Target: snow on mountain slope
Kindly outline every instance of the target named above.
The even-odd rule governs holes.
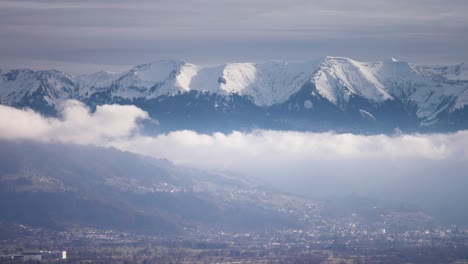
[[[115,81],[117,89],[113,91],[113,95],[125,98],[136,98],[140,97],[153,98],[163,95],[171,95],[192,90],[223,94],[237,94],[250,97],[258,106],[268,106],[286,101],[291,95],[300,90],[305,83],[310,80],[313,72],[316,68],[316,63],[302,63],[270,62],[262,64],[248,63],[232,63],[221,66],[209,67],[201,67],[180,61],[159,61],[152,63],[140,65],[135,67]]]
[[[468,105],[468,86],[457,98],[455,102],[455,104],[453,108],[455,110],[460,109],[467,105]]]
[[[67,74],[56,70],[44,71],[37,71],[37,72],[25,69],[20,70],[1,71],[0,80],[0,101],[3,103],[15,103],[20,101],[24,98],[29,96],[29,97],[36,93],[40,93],[44,100],[53,106],[58,101],[76,97],[78,90],[73,76]]]
[[[359,62],[347,58],[333,57],[327,57],[320,66],[319,71],[314,75],[313,80],[319,93],[333,103],[338,105],[343,106],[347,103],[352,95],[355,95],[363,97],[374,103],[378,103],[394,98],[386,90],[384,85],[380,81],[373,70],[374,65],[376,64]]]
[[[468,66],[462,63],[456,65],[442,66],[429,66],[419,65],[414,67],[421,73],[431,77],[436,77],[436,78],[440,76],[450,81],[458,81],[456,80],[464,81],[468,81]]]
[[[38,89],[40,85],[40,81],[38,79],[35,72],[28,70],[12,70],[5,72],[1,71],[0,86],[1,86],[0,93],[3,102],[13,102],[18,100],[27,94]]]
[[[250,91],[248,91],[250,87],[256,80],[256,75],[257,69],[255,64],[251,63],[231,63],[225,65],[223,69],[222,75],[220,80],[219,85],[220,92],[224,92],[229,94],[236,93],[242,95],[248,95],[252,96],[254,94]],[[258,99],[254,97],[254,101],[258,102]],[[257,97],[261,97],[261,95],[257,93]]]
[[[190,84],[192,90],[207,91],[224,94],[236,94],[248,96],[259,106],[270,106],[275,104],[284,102],[293,94],[299,91],[303,86],[307,82],[311,79],[313,72],[317,68],[317,63],[291,63],[275,61],[260,64],[252,63],[232,63],[221,66],[201,68],[193,78]]]
[[[433,120],[441,112],[447,109],[452,111],[454,102],[467,88],[467,85],[462,83],[448,83],[443,81],[439,78],[431,78],[415,69],[408,62],[388,61],[384,61],[376,72],[382,82],[385,86],[387,91],[404,101],[417,107],[416,114],[419,118],[423,119],[427,122]]]
[[[468,87],[464,84],[450,84],[438,81],[419,73],[408,63],[392,59],[387,60],[380,62],[358,62],[347,58],[327,57],[321,65],[319,70],[314,77],[314,82],[319,93],[330,101],[344,108],[351,96],[359,96],[375,103],[380,103],[386,100],[391,100],[398,98],[405,103],[416,106],[416,114],[419,118],[429,121],[436,118],[437,114],[446,109],[452,106],[454,102]],[[460,100],[457,103],[457,107],[462,107],[468,103],[468,101]]]
[[[301,63],[292,63],[277,61],[262,63],[231,63],[219,66],[203,67],[177,60],[162,60],[136,66],[123,73],[98,72],[94,74],[75,77],[59,71],[45,71],[17,70],[0,72],[0,102],[10,104],[30,98],[34,93],[53,105],[64,99],[88,99],[95,93],[105,91],[112,98],[137,99],[135,98],[151,99],[166,95],[172,96],[189,91],[204,91],[221,95],[236,94],[247,97],[259,106],[266,107],[286,102],[290,97],[300,91],[307,84],[314,84],[316,90],[312,92],[312,96],[323,97],[345,111],[351,97],[364,99],[377,106],[388,100],[399,100],[410,109],[415,109],[417,117],[427,122],[436,119],[440,112],[464,108],[468,103],[468,81],[463,81],[468,76],[465,64],[444,67],[412,66],[408,63],[391,59],[379,62],[360,62],[348,58],[334,57],[327,57],[321,60]],[[303,105],[310,108],[312,102]]]
[[[223,77],[223,73],[225,66],[221,66],[211,67],[200,68],[196,75],[193,76],[190,82],[190,89],[198,91],[205,91],[213,93],[219,92],[221,85],[227,82],[225,78]]]
[[[136,66],[129,71],[125,73],[115,81],[115,89],[113,92],[113,96],[132,99],[142,97],[151,98],[155,98],[162,95],[174,95],[180,92],[190,91],[189,85],[191,78],[198,72],[198,66],[181,61],[171,60],[162,60]]]
[[[278,61],[267,62],[267,63],[251,65],[250,69],[254,69],[249,77],[250,78],[241,78],[245,81],[240,82],[242,85],[235,87],[243,89],[241,91],[234,89],[235,92],[242,94],[246,94],[252,97],[257,105],[264,106],[269,106],[287,101],[289,97],[299,91],[306,82],[310,82],[314,71],[317,67],[317,63],[313,62],[305,63],[290,63]],[[226,75],[235,71],[236,67],[226,67],[224,74]],[[221,88],[228,89],[232,88],[229,81]],[[231,82],[235,83],[239,78],[234,78]]]
[[[118,73],[102,71],[100,71],[93,74],[87,75],[82,75],[77,77],[77,81],[80,88],[80,95],[85,96],[88,94],[105,89],[107,89],[112,86],[113,83],[122,76],[122,73]]]

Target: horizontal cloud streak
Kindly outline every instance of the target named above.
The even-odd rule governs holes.
[[[248,133],[234,132],[230,134],[216,133],[212,135],[199,134],[192,131],[178,131],[154,137],[141,136],[121,141],[115,141],[109,144],[118,148],[161,158],[167,158],[176,162],[193,166],[219,168],[240,168],[244,167],[257,168],[276,166],[287,166],[291,164],[337,160],[356,161],[372,161],[385,159],[390,161],[406,159],[426,159],[433,160],[456,159],[468,159],[468,132],[464,131],[449,135],[440,134],[424,135],[420,134],[391,136],[383,135],[370,136],[349,134],[321,133],[310,133],[283,131],[271,131],[259,130]]]
[[[467,15],[468,1],[438,1],[434,0],[390,1],[381,0],[367,1],[348,0],[316,1],[245,0],[231,1],[199,0],[195,7],[184,1],[171,0],[149,1],[32,1],[8,0],[0,2],[0,33],[2,37],[0,44],[1,67],[32,67],[41,69],[51,66],[37,64],[30,61],[54,61],[53,66],[66,70],[68,63],[77,63],[76,74],[89,70],[81,64],[112,65],[117,68],[163,58],[180,58],[200,64],[216,64],[228,61],[262,61],[277,59],[302,61],[327,55],[353,57],[357,59],[374,61],[389,57],[398,57],[417,63],[423,62],[436,63],[457,63],[468,58],[466,52],[468,19]]]

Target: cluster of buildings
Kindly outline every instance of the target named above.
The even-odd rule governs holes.
[[[14,260],[35,261],[46,261],[59,260],[63,260],[67,259],[67,252],[65,251],[26,251],[28,252],[23,252],[18,254],[14,254],[10,256],[3,256]]]

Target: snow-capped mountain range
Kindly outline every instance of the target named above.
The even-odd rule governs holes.
[[[249,120],[239,124],[240,128],[257,127],[292,129],[327,129],[327,124],[331,125],[329,129],[340,127],[345,130],[385,127],[389,129],[407,127],[416,130],[431,128],[454,130],[467,127],[468,81],[468,68],[463,64],[448,66],[417,66],[393,59],[376,62],[362,62],[340,57],[327,57],[319,60],[297,63],[274,61],[263,63],[230,63],[219,66],[204,67],[182,61],[172,60],[162,60],[136,66],[125,72],[115,73],[102,71],[89,75],[73,76],[57,70],[35,71],[24,69],[18,70],[0,71],[0,103],[19,107],[29,107],[53,116],[63,100],[72,99],[83,101],[92,107],[99,104],[114,103],[134,104],[146,110],[156,119],[167,119],[170,124],[189,120],[202,126],[203,121],[210,120],[216,123],[220,121]],[[237,125],[231,124],[235,130]]]

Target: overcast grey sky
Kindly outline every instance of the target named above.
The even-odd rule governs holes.
[[[190,1],[174,0],[136,1],[110,0],[14,0],[10,1],[0,0],[0,68],[22,67],[43,68],[57,68],[75,73],[90,72],[100,69],[115,70],[124,69],[132,65],[158,59],[177,58],[200,64],[214,64],[235,61],[250,61],[257,62],[275,59],[294,61],[308,60],[328,55],[349,57],[359,60],[380,60],[391,56],[414,63],[456,63],[468,60],[468,1],[464,0],[366,0],[333,0],[323,1],[301,0],[194,0]]]

